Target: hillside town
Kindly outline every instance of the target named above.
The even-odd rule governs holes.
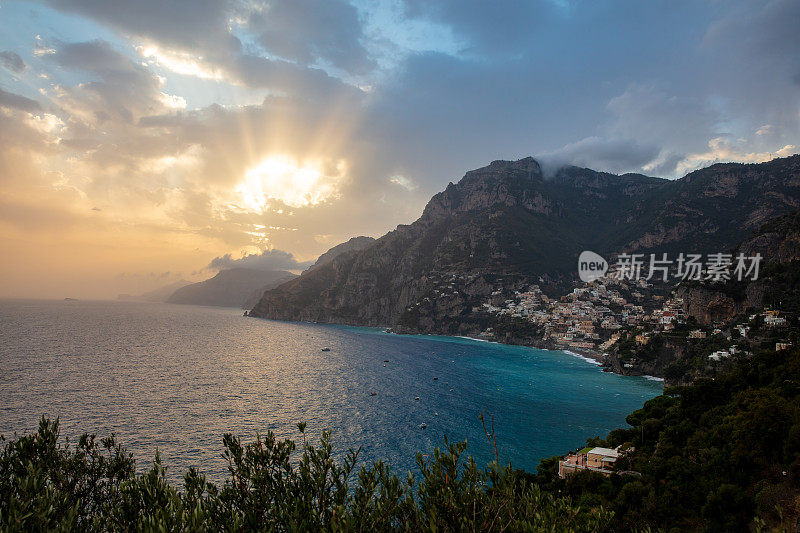
[[[649,330],[670,331],[677,321],[685,320],[683,301],[679,298],[668,298],[655,289],[653,284],[645,280],[623,280],[608,276],[575,288],[560,298],[550,298],[535,284],[525,292],[515,291],[512,298],[506,299],[502,307],[488,302],[483,304],[483,310],[492,314],[524,319],[540,326],[544,332],[543,340],[550,341],[560,348],[579,350],[606,350],[620,338],[619,331],[627,327],[647,326]],[[485,330],[482,335],[487,338],[493,332]],[[493,296],[500,295],[499,290]]]

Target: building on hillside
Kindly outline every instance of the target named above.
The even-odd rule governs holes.
[[[725,350],[719,350],[721,351],[716,351],[709,355],[708,358],[715,361],[720,361],[721,359],[730,357],[731,353],[729,351]]]
[[[764,324],[770,326],[784,326],[787,322],[785,318],[770,314],[767,314],[764,318]]]
[[[571,454],[567,455],[564,459],[559,461],[559,477],[564,478],[568,475],[581,470],[588,470],[597,472],[606,475],[610,475],[613,471],[616,462],[619,457],[619,450],[599,447],[589,448],[588,447]]]

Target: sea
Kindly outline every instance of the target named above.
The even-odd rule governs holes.
[[[626,416],[663,390],[660,381],[602,372],[600,366],[572,354],[442,336],[395,335],[382,329],[274,321],[245,317],[239,309],[134,302],[88,301],[0,300],[0,433],[7,439],[36,430],[40,417],[59,418],[62,436],[74,441],[81,433],[112,434],[135,456],[139,470],[148,468],[158,450],[171,481],[178,481],[191,465],[219,483],[227,475],[221,436],[230,432],[249,442],[268,432],[300,441],[297,422],[306,422],[306,436],[312,442],[329,429],[338,459],[350,448],[360,449],[359,465],[381,460],[402,476],[417,472],[416,454],[430,455],[447,440],[467,442],[467,452],[483,465],[495,456],[479,416],[483,415],[490,434],[493,426],[500,462],[534,472],[540,459],[578,449],[589,438],[626,425]]]

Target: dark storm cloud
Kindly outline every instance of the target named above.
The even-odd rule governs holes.
[[[16,53],[12,51],[0,51],[0,65],[13,72],[20,73],[25,70],[26,66],[21,57]]]
[[[293,254],[281,250],[273,249],[271,250],[264,250],[259,254],[252,254],[246,255],[238,259],[234,259],[231,254],[226,254],[222,256],[216,257],[207,265],[206,269],[217,270],[223,270],[233,268],[248,268],[258,270],[302,270],[313,264],[313,261],[303,262],[297,261]]]

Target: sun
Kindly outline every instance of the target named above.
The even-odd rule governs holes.
[[[263,212],[270,200],[276,200],[287,206],[296,208],[319,204],[336,195],[344,168],[343,163],[334,165],[335,171],[332,175],[323,171],[323,165],[317,162],[305,161],[301,164],[289,156],[272,155],[266,158],[246,171],[243,181],[235,188],[243,207],[252,211]]]

